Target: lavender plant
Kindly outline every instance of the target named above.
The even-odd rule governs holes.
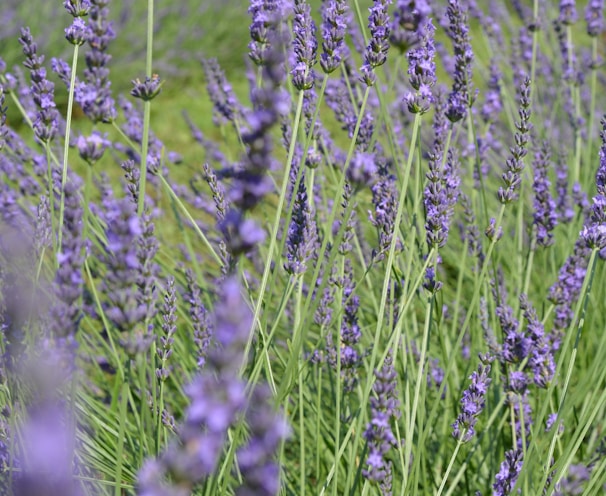
[[[67,0],[54,6],[7,0],[0,7],[0,94],[0,493],[10,495],[184,495],[567,494],[602,494],[606,477],[602,432],[606,395],[605,353],[606,161],[606,108],[603,59],[604,1],[509,2],[374,0],[366,18],[362,2],[252,0],[246,9],[234,3],[213,17],[203,4],[92,0]],[[34,8],[47,27],[28,14],[29,29],[16,21]]]

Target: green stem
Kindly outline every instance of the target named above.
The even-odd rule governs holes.
[[[176,204],[181,210],[192,226],[215,260],[221,265],[223,264],[221,259],[214,249],[207,238],[201,230],[186,207],[180,199],[176,194],[170,185],[162,175],[158,175],[163,185],[167,190],[169,194]]]
[[[64,220],[65,196],[65,186],[67,179],[68,160],[69,150],[69,143],[71,127],[72,114],[77,63],[79,45],[74,45],[74,49],[71,72],[68,100],[64,145],[64,151],[61,182],[61,193],[59,217],[59,222],[57,227],[58,233],[58,244],[57,246],[59,253],[62,248],[62,229]],[[50,200],[52,203],[53,199],[51,196]]]
[[[304,91],[300,91],[299,94],[289,148],[287,160],[282,181],[282,186],[272,228],[267,258],[262,278],[257,301],[254,313],[252,326],[246,346],[245,353],[246,357],[251,345],[256,325],[259,318],[269,277],[271,270],[273,256],[277,241],[280,224],[280,220],[290,180],[290,173],[297,140],[297,136],[302,110],[304,95]]]

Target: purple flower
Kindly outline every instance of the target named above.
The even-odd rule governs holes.
[[[160,346],[158,346],[156,352],[160,361],[160,368],[156,369],[156,375],[161,381],[165,381],[168,377],[170,373],[170,367],[167,366],[167,362],[172,354],[173,350],[174,335],[177,329],[176,325],[177,317],[177,306],[175,286],[175,278],[171,276],[167,281],[166,291],[164,297],[164,307],[162,313],[162,328],[163,334],[160,338]]]
[[[73,45],[81,46],[86,41],[87,37],[87,27],[83,20],[79,17],[75,17],[72,23],[69,27],[65,29],[65,37],[67,41]]]
[[[201,291],[199,285],[195,282],[193,271],[188,268],[185,274],[187,283],[187,290],[186,299],[189,305],[189,313],[193,331],[193,339],[197,349],[197,363],[200,368],[204,367],[208,351],[212,337],[212,329],[208,313],[201,300]]]
[[[88,0],[65,0],[63,3],[64,8],[67,10],[69,14],[76,18],[81,17],[87,16],[92,3]]]
[[[371,36],[365,51],[364,56],[365,61],[360,70],[362,74],[360,79],[368,86],[373,86],[376,80],[375,68],[383,65],[386,61],[389,47],[390,21],[387,10],[392,0],[373,0],[373,5],[370,9],[369,22],[368,26],[370,30]]]
[[[467,14],[459,0],[449,0],[447,11],[447,15],[450,23],[450,28],[447,32],[453,43],[455,63],[453,87],[448,99],[449,103],[447,113],[448,118],[453,122],[460,120],[465,114],[467,110],[473,103],[475,99],[475,93],[473,93],[472,73],[473,53],[470,40],[469,31],[469,26],[467,20]]]
[[[360,302],[359,297],[353,294],[354,289],[353,268],[350,259],[345,258],[345,270],[343,284],[343,298],[342,302],[343,312],[343,316],[340,333],[340,354],[341,372],[343,383],[343,387],[346,392],[352,391],[357,383],[357,370],[361,363],[361,357],[356,348],[361,338],[361,333],[357,315]]]
[[[560,12],[558,20],[565,25],[571,25],[577,22],[578,18],[578,14],[576,8],[576,0],[560,0],[560,7],[559,5]]]
[[[481,113],[482,119],[486,122],[495,122],[503,108],[501,96],[501,86],[500,82],[502,78],[501,72],[495,59],[491,59],[490,72],[490,77],[487,83],[487,90],[484,105],[482,106]]]
[[[533,217],[537,232],[537,243],[542,246],[546,247],[553,244],[553,236],[552,232],[557,224],[557,219],[556,204],[551,194],[550,189],[551,185],[548,176],[548,167],[551,165],[549,147],[548,143],[544,142],[540,148],[536,151],[533,163],[534,173],[534,179],[533,183],[534,197],[533,203],[534,209]]]
[[[266,62],[267,52],[271,50],[272,39],[272,32],[276,27],[285,17],[290,4],[281,0],[251,0],[248,12],[252,18],[252,22],[250,26],[250,34],[251,40],[248,45],[250,58],[256,65],[263,66]]]
[[[85,54],[86,68],[84,72],[84,80],[76,83],[75,99],[81,107],[86,116],[94,122],[111,122],[116,116],[115,102],[111,94],[111,85],[108,66],[112,58],[107,52],[109,44],[115,37],[112,23],[108,21],[109,13],[107,8],[108,0],[90,0],[91,6],[89,13],[87,43],[90,48]]]
[[[606,116],[601,121],[603,128],[601,133],[602,143],[599,154],[600,158],[600,164],[596,176],[596,184],[597,192],[593,199],[593,203],[589,220],[584,226],[580,235],[589,248],[600,250],[600,255],[606,259]]]
[[[393,20],[391,24],[389,40],[391,44],[397,48],[402,54],[413,48],[420,40],[422,36],[420,29],[425,23],[428,17],[431,13],[431,8],[427,0],[397,0],[393,15]]]
[[[106,231],[107,242],[106,251],[103,257],[107,267],[107,272],[103,280],[102,286],[109,302],[105,312],[108,318],[120,332],[133,331],[135,327],[142,322],[146,314],[146,307],[138,301],[138,297],[135,289],[139,274],[140,266],[137,254],[137,241],[141,233],[141,226],[135,210],[134,204],[127,197],[119,200],[111,198],[104,200],[106,211],[103,216],[107,226]]]
[[[111,142],[107,138],[107,133],[103,134],[98,131],[93,131],[91,135],[87,137],[80,135],[75,143],[81,158],[87,162],[91,166],[101,159],[106,149],[111,146]]]
[[[213,121],[216,125],[220,125],[226,122],[234,122],[240,115],[242,110],[230,84],[227,80],[223,71],[219,65],[215,57],[210,59],[202,59],[202,64],[206,79],[206,88],[210,99],[213,104]]]
[[[485,399],[488,388],[491,382],[489,375],[491,369],[490,364],[485,364],[479,363],[477,371],[473,372],[469,378],[471,382],[469,386],[463,393],[460,401],[461,405],[461,411],[456,420],[452,425],[453,430],[452,434],[454,438],[463,442],[467,442],[471,440],[475,434],[475,426],[477,422],[477,418],[481,413],[485,406]]]
[[[585,18],[587,25],[587,32],[589,36],[594,37],[598,36],[604,29],[604,0],[589,0],[586,7],[585,14]]]
[[[454,212],[454,207],[458,199],[460,180],[458,173],[459,165],[455,150],[449,150],[444,170],[441,170],[442,157],[441,142],[439,136],[434,146],[434,152],[429,155],[429,172],[425,175],[429,182],[424,191],[424,203],[426,211],[426,237],[429,247],[444,247],[447,241],[450,227],[450,221]]]
[[[431,88],[436,84],[436,68],[434,60],[435,56],[434,39],[435,28],[429,18],[419,29],[420,43],[419,47],[408,52],[408,58],[409,66],[408,71],[410,84],[417,91],[414,93],[408,93],[405,98],[410,112],[423,114],[429,110],[431,104],[434,100]]]
[[[376,379],[373,385],[374,396],[370,398],[371,419],[366,428],[364,436],[368,443],[368,456],[366,462],[368,467],[362,471],[365,478],[381,485],[381,494],[391,495],[391,463],[387,461],[386,456],[392,447],[396,447],[396,439],[391,426],[391,421],[400,417],[400,404],[397,391],[397,375],[392,363],[391,355],[385,361],[381,370],[375,372]]]
[[[287,236],[287,261],[284,266],[285,270],[290,274],[297,275],[304,273],[306,271],[308,262],[311,258],[317,241],[317,230],[308,199],[303,177],[299,185],[299,190],[294,200],[293,213]]]
[[[130,93],[133,97],[141,99],[144,101],[150,101],[156,97],[161,91],[163,83],[157,74],[154,74],[150,77],[146,77],[142,83],[138,78],[132,81],[133,87]]]
[[[19,41],[23,48],[23,52],[27,58],[24,64],[30,71],[31,79],[31,96],[38,109],[34,118],[33,126],[36,137],[43,142],[50,142],[57,134],[59,127],[59,116],[54,99],[54,84],[46,79],[46,71],[42,65],[44,61],[44,56],[37,56],[37,46],[32,37],[29,28],[22,28]]]
[[[493,492],[494,496],[508,496],[515,485],[523,464],[523,453],[521,449],[517,449],[513,450],[510,450],[505,453],[505,459],[501,464],[500,469],[495,478],[495,482],[493,485]]]
[[[236,496],[276,496],[280,489],[280,468],[275,459],[276,454],[282,442],[288,437],[290,430],[282,412],[276,412],[272,405],[272,395],[267,386],[263,385],[254,389],[246,414],[246,419],[249,430],[250,437],[246,445],[238,449],[236,456],[239,470],[242,475],[242,485],[235,490]]]
[[[530,79],[526,78],[520,89],[520,102],[519,113],[520,119],[515,125],[517,130],[515,134],[515,146],[510,148],[511,155],[506,162],[506,171],[502,174],[502,178],[505,184],[505,188],[500,187],[497,195],[500,202],[506,204],[515,200],[518,196],[518,192],[522,179],[521,174],[524,168],[524,162],[523,160],[527,153],[527,146],[530,130],[532,126],[529,121],[531,112],[530,107]]]
[[[312,18],[309,4],[304,0],[294,0],[294,9],[293,32],[294,38],[293,43],[294,59],[291,72],[294,87],[299,90],[307,90],[313,87],[314,82],[312,69],[316,62],[317,51],[316,26]]]
[[[398,193],[395,176],[386,174],[379,176],[379,180],[372,186],[372,201],[374,206],[374,210],[369,212],[369,221],[377,228],[379,239],[378,247],[374,253],[374,259],[377,261],[382,260],[389,249],[394,232],[395,217],[397,211]],[[401,244],[398,239],[398,243],[401,248]]]
[[[344,39],[347,26],[345,18],[348,9],[346,0],[327,0],[321,4],[322,23],[321,27],[323,40],[322,44],[323,52],[320,59],[320,64],[325,73],[329,74],[335,71],[339,67],[347,49],[344,43]]]
[[[56,296],[58,300],[51,310],[53,334],[57,337],[74,336],[78,329],[82,317],[81,302],[84,281],[83,276],[84,254],[84,241],[82,237],[82,222],[83,210],[80,200],[80,188],[76,177],[72,177],[65,183],[65,208],[61,252],[57,254],[58,266],[54,282]]]

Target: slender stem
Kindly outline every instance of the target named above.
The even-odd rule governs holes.
[[[254,314],[252,326],[245,350],[246,357],[251,345],[256,325],[259,318],[269,277],[271,270],[273,256],[277,241],[280,225],[280,221],[288,187],[290,180],[290,171],[292,167],[292,162],[296,146],[298,130],[302,111],[304,92],[300,90],[298,100],[286,164],[282,181],[282,186],[276,210],[270,238],[270,244],[256,304]]]
[[[143,212],[145,204],[145,197],[147,170],[147,166],[149,139],[151,104],[151,100],[146,100],[144,104],[143,129],[141,152],[140,174],[139,187],[138,204],[137,212],[140,217]],[[146,55],[146,78],[152,78],[153,49],[154,6],[154,0],[148,0],[147,5],[147,32]]]
[[[441,496],[448,478],[453,466],[457,455],[463,443],[462,440],[465,435],[465,429],[461,434],[451,458],[441,482],[436,496]]]
[[[64,145],[64,151],[61,184],[61,193],[59,217],[59,222],[57,227],[58,233],[58,251],[61,251],[62,247],[62,230],[64,218],[65,198],[65,186],[67,178],[68,158],[73,104],[78,52],[79,46],[74,44],[74,50],[72,63],[67,112]],[[50,197],[51,202],[54,200]]]
[[[201,230],[186,207],[176,194],[170,185],[162,175],[157,175],[171,197],[182,211],[191,224],[193,228],[196,232],[207,248],[210,252],[214,259],[222,266],[223,262],[212,246],[207,238]]]

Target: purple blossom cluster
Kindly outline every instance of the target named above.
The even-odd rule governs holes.
[[[84,67],[53,57],[49,77],[42,54],[54,49],[37,23],[12,34],[21,44],[24,65],[0,60],[0,494],[81,496],[113,489],[145,496],[310,494],[320,487],[330,493],[420,493],[438,481],[439,493],[463,491],[457,481],[501,495],[529,492],[580,493],[604,478],[598,425],[584,413],[599,410],[600,383],[585,376],[599,369],[603,261],[606,257],[606,116],[597,146],[597,116],[604,103],[600,40],[604,32],[604,0],[584,2],[584,27],[579,2],[560,0],[554,8],[517,1],[438,0],[372,0],[367,25],[357,6],[342,0],[307,1],[251,0],[247,74],[232,85],[239,55],[225,61],[219,48],[203,46],[207,112],[182,112],[193,146],[183,145],[173,103],[193,94],[154,52],[153,66],[163,72],[138,79],[128,67],[136,59],[139,40],[159,50],[176,12],[161,5],[150,17],[148,37],[121,27],[144,11],[144,2],[99,0],[63,0],[54,11],[71,17],[56,30],[65,53],[80,54]],[[0,5],[0,47],[15,24],[13,13],[28,4],[9,0]],[[180,9],[177,46],[197,20],[185,4]],[[168,127],[183,156],[169,151],[160,137]],[[139,197],[145,177],[138,167],[143,152],[151,178],[143,199]],[[490,406],[504,422],[481,422]],[[149,123],[149,101],[163,92]],[[524,171],[529,149],[533,151],[532,171]],[[215,18],[205,37],[222,30]],[[476,371],[468,360],[482,351]],[[498,454],[480,459],[487,445]],[[130,96],[117,93],[132,81]],[[462,236],[448,236],[454,222]],[[433,112],[431,126],[419,116]],[[180,59],[201,59],[184,51]],[[581,449],[575,439],[586,432]]]
[[[360,69],[362,81],[368,86],[373,86],[376,81],[375,68],[385,64],[387,58],[387,53],[389,48],[390,20],[387,10],[389,5],[392,3],[391,0],[373,0],[373,6],[369,8],[369,22],[368,26],[371,34],[368,44],[364,53],[364,63]]]
[[[396,446],[397,442],[390,423],[400,417],[400,405],[397,392],[397,377],[391,357],[387,357],[380,371],[375,371],[376,379],[373,388],[376,395],[370,399],[371,419],[367,425],[364,435],[369,447],[366,463],[368,467],[362,471],[365,477],[369,480],[379,485],[382,494],[392,495],[392,464],[387,458],[389,451]]]
[[[486,395],[491,382],[489,375],[491,367],[489,363],[484,364],[482,362],[478,367],[477,371],[474,371],[469,378],[471,382],[469,386],[463,393],[460,401],[461,405],[461,411],[456,420],[452,425],[453,430],[452,434],[454,438],[463,442],[469,442],[475,435],[475,427],[477,419],[484,409],[486,401]]]

